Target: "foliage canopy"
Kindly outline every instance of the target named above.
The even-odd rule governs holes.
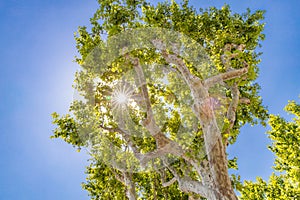
[[[236,159],[227,159],[226,147],[236,141],[240,128],[247,123],[254,124],[259,122],[264,126],[269,116],[258,93],[260,87],[255,81],[258,76],[259,53],[256,52],[260,41],[264,39],[262,21],[264,12],[259,10],[253,13],[249,10],[243,14],[233,14],[227,4],[220,9],[214,7],[198,11],[186,1],[180,4],[173,1],[160,3],[153,5],[142,0],[99,0],[99,7],[91,20],[91,31],[86,27],[80,27],[75,37],[78,51],[81,55],[75,60],[83,69],[76,74],[74,87],[83,98],[72,101],[69,114],[60,117],[57,113],[52,114],[57,127],[52,138],[60,138],[78,148],[87,147],[92,158],[87,170],[88,178],[83,186],[93,199],[178,199],[199,198],[232,200],[237,198],[234,192],[234,188],[240,191],[242,199],[272,199],[282,194],[282,199],[299,195],[299,118],[290,123],[277,116],[271,116],[269,122],[272,128],[269,134],[274,143],[270,148],[278,157],[275,168],[287,173],[279,176],[272,175],[268,184],[259,178],[257,183],[246,182],[243,186],[236,177],[229,178],[228,168],[237,168]],[[292,101],[286,109],[299,117],[299,106]],[[131,48],[133,40],[140,48]],[[190,50],[196,43],[198,48]],[[286,189],[279,189],[278,184]]]

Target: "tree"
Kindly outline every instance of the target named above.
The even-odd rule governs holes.
[[[74,100],[70,108],[71,115],[58,116],[57,112],[53,114],[54,122],[57,126],[52,137],[62,139],[78,148],[87,147],[93,160],[87,171],[89,181],[82,186],[88,191],[93,199],[220,199],[229,200],[238,199],[233,190],[238,181],[231,180],[228,174],[228,167],[235,168],[237,159],[228,160],[226,152],[227,146],[235,142],[241,127],[247,123],[255,124],[259,122],[265,125],[268,114],[258,93],[260,87],[255,81],[258,75],[259,54],[256,50],[260,40],[264,39],[262,19],[264,11],[248,12],[241,15],[231,13],[230,8],[226,5],[219,9],[213,7],[207,10],[196,11],[187,1],[179,4],[174,1],[159,3],[155,6],[142,0],[138,1],[128,0],[101,0],[97,11],[91,21],[92,27],[90,32],[84,27],[80,27],[76,36],[77,48],[81,56],[75,60],[82,66],[82,70],[76,74],[74,87],[83,98]]]
[[[271,115],[269,122],[271,129],[268,133],[273,142],[269,148],[276,156],[274,169],[280,174],[271,174],[268,184],[260,178],[257,178],[257,182],[254,183],[249,181],[245,181],[243,186],[240,188],[241,194],[241,199],[249,200],[260,199],[274,200],[280,199],[284,200],[289,199],[299,199],[300,197],[300,124],[300,105],[291,100],[285,108],[288,113],[295,115],[295,117],[292,122],[288,122],[280,116]]]

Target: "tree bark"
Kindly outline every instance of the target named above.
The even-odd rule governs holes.
[[[134,183],[132,179],[132,174],[127,172],[122,173],[124,174],[124,181],[127,189],[126,190],[126,194],[129,200],[137,200],[137,197]]]

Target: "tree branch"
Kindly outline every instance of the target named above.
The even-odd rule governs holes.
[[[132,174],[127,172],[125,172],[123,173],[124,177],[124,181],[127,188],[126,194],[129,200],[135,200],[137,199],[136,194],[135,185],[132,179]]]
[[[177,55],[167,53],[166,49],[166,45],[160,40],[153,40],[152,42],[154,46],[158,49],[162,51],[162,55],[167,62],[170,63],[175,64],[177,68],[183,77],[186,82],[189,86],[196,85],[198,86],[196,87],[203,87],[201,82],[200,78],[190,73],[189,69],[188,68],[184,62],[182,58],[181,58]],[[192,88],[191,86],[190,88]]]
[[[125,183],[124,177],[117,173],[114,169],[113,167],[111,170],[114,175],[115,175],[116,179],[122,183],[126,184]]]
[[[162,182],[162,186],[165,187],[167,187],[171,185],[177,181],[177,180],[174,176],[170,181],[166,182]]]
[[[174,176],[172,179],[171,181],[173,182],[174,181],[175,183],[175,178],[178,183],[180,190],[184,191],[185,192],[193,192],[207,198],[208,199],[214,199],[216,191],[212,190],[214,189],[210,187],[206,187],[205,185],[198,181],[195,181],[188,177],[187,176],[181,177],[180,176],[172,166],[165,160],[163,160],[164,165],[167,167]]]
[[[233,128],[235,120],[236,120],[236,111],[238,106],[239,100],[239,95],[240,93],[238,87],[238,83],[235,83],[231,89],[232,96],[232,100],[229,107],[227,112],[227,116],[226,116],[229,122],[229,126],[227,130],[226,129],[225,134],[229,134],[230,130]],[[225,148],[227,145],[226,143]],[[227,139],[226,142],[227,144]]]
[[[164,136],[161,132],[161,131],[154,118],[153,112],[148,91],[146,79],[138,58],[131,58],[127,53],[126,58],[130,60],[134,67],[136,74],[135,78],[137,86],[141,88],[141,93],[142,101],[140,101],[140,103],[144,103],[146,107],[146,111],[147,115],[145,120],[143,120],[142,124],[150,133],[156,140],[158,148],[165,145],[165,144],[169,143],[169,142],[168,138]]]
[[[248,67],[243,67],[245,68],[237,69],[236,69],[219,74],[215,76],[209,78],[204,81],[204,85],[207,89],[208,88],[214,85],[223,81],[229,80],[240,77],[248,72]]]
[[[195,181],[185,177],[186,178],[179,178],[181,179],[177,180],[178,182],[179,188],[183,191],[188,192],[192,192],[200,195],[210,200],[216,199],[215,196],[216,196],[215,194],[217,191],[212,188],[209,188],[204,185],[198,181]]]
[[[124,139],[127,144],[129,145],[132,150],[134,154],[137,159],[140,159],[141,155],[141,154],[138,148],[132,141],[129,134],[124,130],[120,129],[119,127],[115,128],[111,128],[105,127],[102,125],[100,125],[100,129],[101,128],[110,132],[117,132],[121,134],[123,139]]]
[[[239,102],[243,104],[250,104],[251,102],[251,100],[247,98],[243,97],[239,99]]]

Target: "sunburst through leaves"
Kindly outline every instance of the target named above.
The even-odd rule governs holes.
[[[124,82],[118,85],[117,85],[112,94],[111,98],[112,104],[112,108],[115,110],[119,110],[124,108],[128,104],[133,102],[133,99],[132,99],[134,91],[132,87],[127,83],[124,83]]]

